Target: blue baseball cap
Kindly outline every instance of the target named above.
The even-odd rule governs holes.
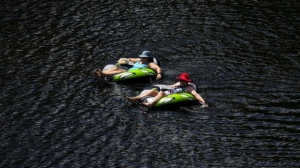
[[[140,57],[151,57],[151,52],[149,51],[143,51],[141,55],[138,56]]]

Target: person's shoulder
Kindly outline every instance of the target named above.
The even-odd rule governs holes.
[[[187,85],[186,88],[188,91],[192,91],[195,90],[196,91],[194,87],[191,85]]]

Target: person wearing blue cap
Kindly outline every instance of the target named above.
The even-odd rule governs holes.
[[[162,74],[162,70],[157,63],[155,63],[150,51],[143,51],[141,55],[139,55],[139,58],[121,58],[119,61],[121,60],[126,62],[130,62],[134,63],[132,67],[129,69],[134,69],[145,68],[147,67],[153,69],[157,72],[157,75],[156,80],[161,79],[162,77],[161,72]],[[128,71],[119,67],[115,67],[101,71],[100,69],[95,70],[94,73],[95,77],[99,78],[102,76],[112,76],[126,71]]]

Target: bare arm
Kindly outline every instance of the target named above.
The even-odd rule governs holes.
[[[178,82],[172,85],[170,86],[173,87],[180,86],[180,82]]]
[[[156,70],[157,74],[156,80],[160,79],[162,76],[161,74],[162,72],[160,67],[154,63],[153,64],[152,62],[147,65],[152,69]]]
[[[140,60],[140,58],[128,58],[129,61],[134,63]]]
[[[189,87],[188,86],[187,91],[193,95],[199,102],[200,103],[202,104],[206,104],[204,99],[201,97],[201,95],[196,92],[197,91],[192,88],[193,87]]]

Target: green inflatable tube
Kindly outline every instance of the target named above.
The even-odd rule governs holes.
[[[114,82],[118,82],[130,80],[135,79],[142,79],[146,77],[153,78],[157,76],[157,72],[150,68],[139,68],[141,69],[136,69],[130,70],[130,69],[125,72],[112,76],[109,80],[109,81]]]
[[[185,106],[189,106],[199,104],[199,103],[195,97],[191,94],[186,92],[181,92],[183,93],[176,93],[170,94],[160,99],[157,103],[152,106],[155,107],[159,108],[164,107],[170,107]],[[168,85],[157,84],[145,88],[142,92],[146,92],[146,91],[151,89],[155,89],[159,91],[164,91],[169,90],[172,88]],[[141,99],[141,103],[146,102],[150,102],[155,98],[150,96],[146,96]],[[192,85],[197,91],[197,87],[194,84],[190,83],[188,84]]]

